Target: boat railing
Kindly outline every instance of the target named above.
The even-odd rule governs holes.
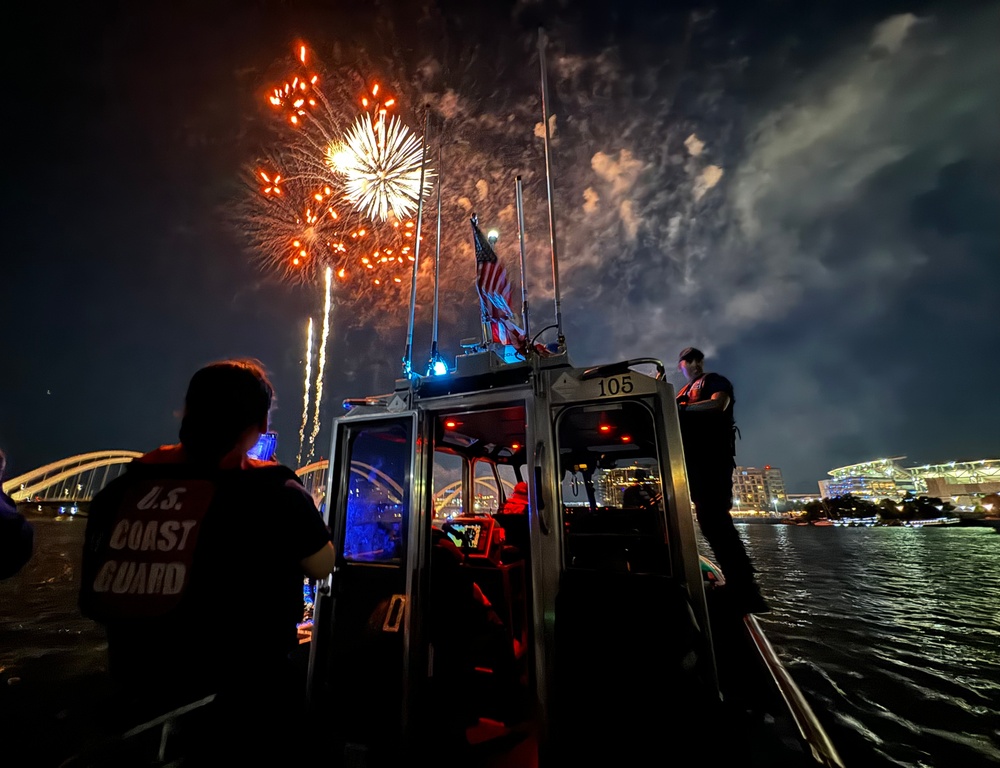
[[[828,768],[845,768],[844,764],[823,727],[803,694],[779,658],[754,616],[749,614],[743,618],[753,641],[761,654],[767,668],[792,716],[801,737],[809,747],[816,762]]]
[[[100,765],[122,765],[121,759],[116,757],[117,753],[127,752],[131,743],[153,734],[155,729],[159,729],[158,749],[155,758],[151,757],[148,764],[167,767],[166,759],[171,736],[175,731],[177,723],[188,714],[212,703],[216,697],[214,693],[205,697],[164,713],[150,720],[137,725],[122,733],[110,737],[63,762],[58,768],[89,768]]]

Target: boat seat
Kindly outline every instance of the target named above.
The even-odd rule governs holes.
[[[517,548],[522,556],[530,550],[530,533],[528,516],[524,514],[497,513],[493,517],[497,524],[504,529],[506,545]]]

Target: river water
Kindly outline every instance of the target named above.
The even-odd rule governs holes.
[[[739,528],[750,548],[773,612],[759,617],[771,641],[825,725],[849,768],[891,766],[975,768],[1000,765],[1000,535],[987,528],[824,528],[742,523]],[[99,717],[95,707],[107,690],[102,631],[75,611],[84,520],[36,519],[36,555],[20,574],[0,583],[0,728],[4,766],[57,766],[80,741],[88,716]]]

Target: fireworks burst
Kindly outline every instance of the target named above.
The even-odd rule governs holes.
[[[400,299],[399,291],[385,290],[406,284],[414,258],[415,226],[413,219],[391,220],[383,224],[367,222],[347,206],[342,214],[335,206],[333,190],[328,186],[313,186],[310,179],[259,169],[253,179],[255,187],[249,210],[244,213],[242,227],[254,244],[253,256],[264,268],[278,273],[288,282],[313,285],[323,284],[327,267],[334,269],[335,290],[348,296],[356,306],[358,319],[365,319]]]
[[[274,88],[268,99],[271,105],[280,110],[294,127],[302,125],[307,113],[317,106],[317,87],[319,80],[318,74],[308,72],[305,68],[307,56],[307,48],[303,45],[298,48],[298,59],[301,65],[298,72],[294,74],[282,85]]]
[[[278,172],[258,169],[254,177],[258,196],[245,219],[244,227],[256,245],[255,256],[262,263],[279,270],[285,279],[295,282],[318,282],[324,267],[343,257],[347,251],[351,233],[334,206],[333,190],[329,185],[315,186],[303,184],[300,178],[289,178]]]
[[[390,99],[371,113],[358,117],[342,141],[332,143],[327,147],[325,158],[327,165],[343,179],[346,200],[372,220],[387,221],[390,215],[397,219],[405,218],[416,211],[420,197],[421,168],[424,154],[423,142],[397,116],[387,117],[387,108],[395,102]],[[430,190],[433,171],[425,171],[424,195]],[[372,90],[375,95],[378,91],[377,84]]]
[[[313,340],[313,319],[309,318],[306,344],[303,406],[302,419],[299,434],[299,442],[298,451],[296,459],[297,463],[296,466],[301,466],[301,461],[302,453],[305,437],[305,430],[308,420],[312,374],[311,367]]]

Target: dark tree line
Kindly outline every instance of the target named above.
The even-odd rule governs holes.
[[[957,517],[954,504],[936,497],[907,495],[903,500],[885,499],[875,503],[849,494],[810,502],[805,507],[804,519],[811,522],[822,519],[838,520],[842,519],[875,518],[882,524],[900,524],[911,521],[928,520],[944,517]]]

